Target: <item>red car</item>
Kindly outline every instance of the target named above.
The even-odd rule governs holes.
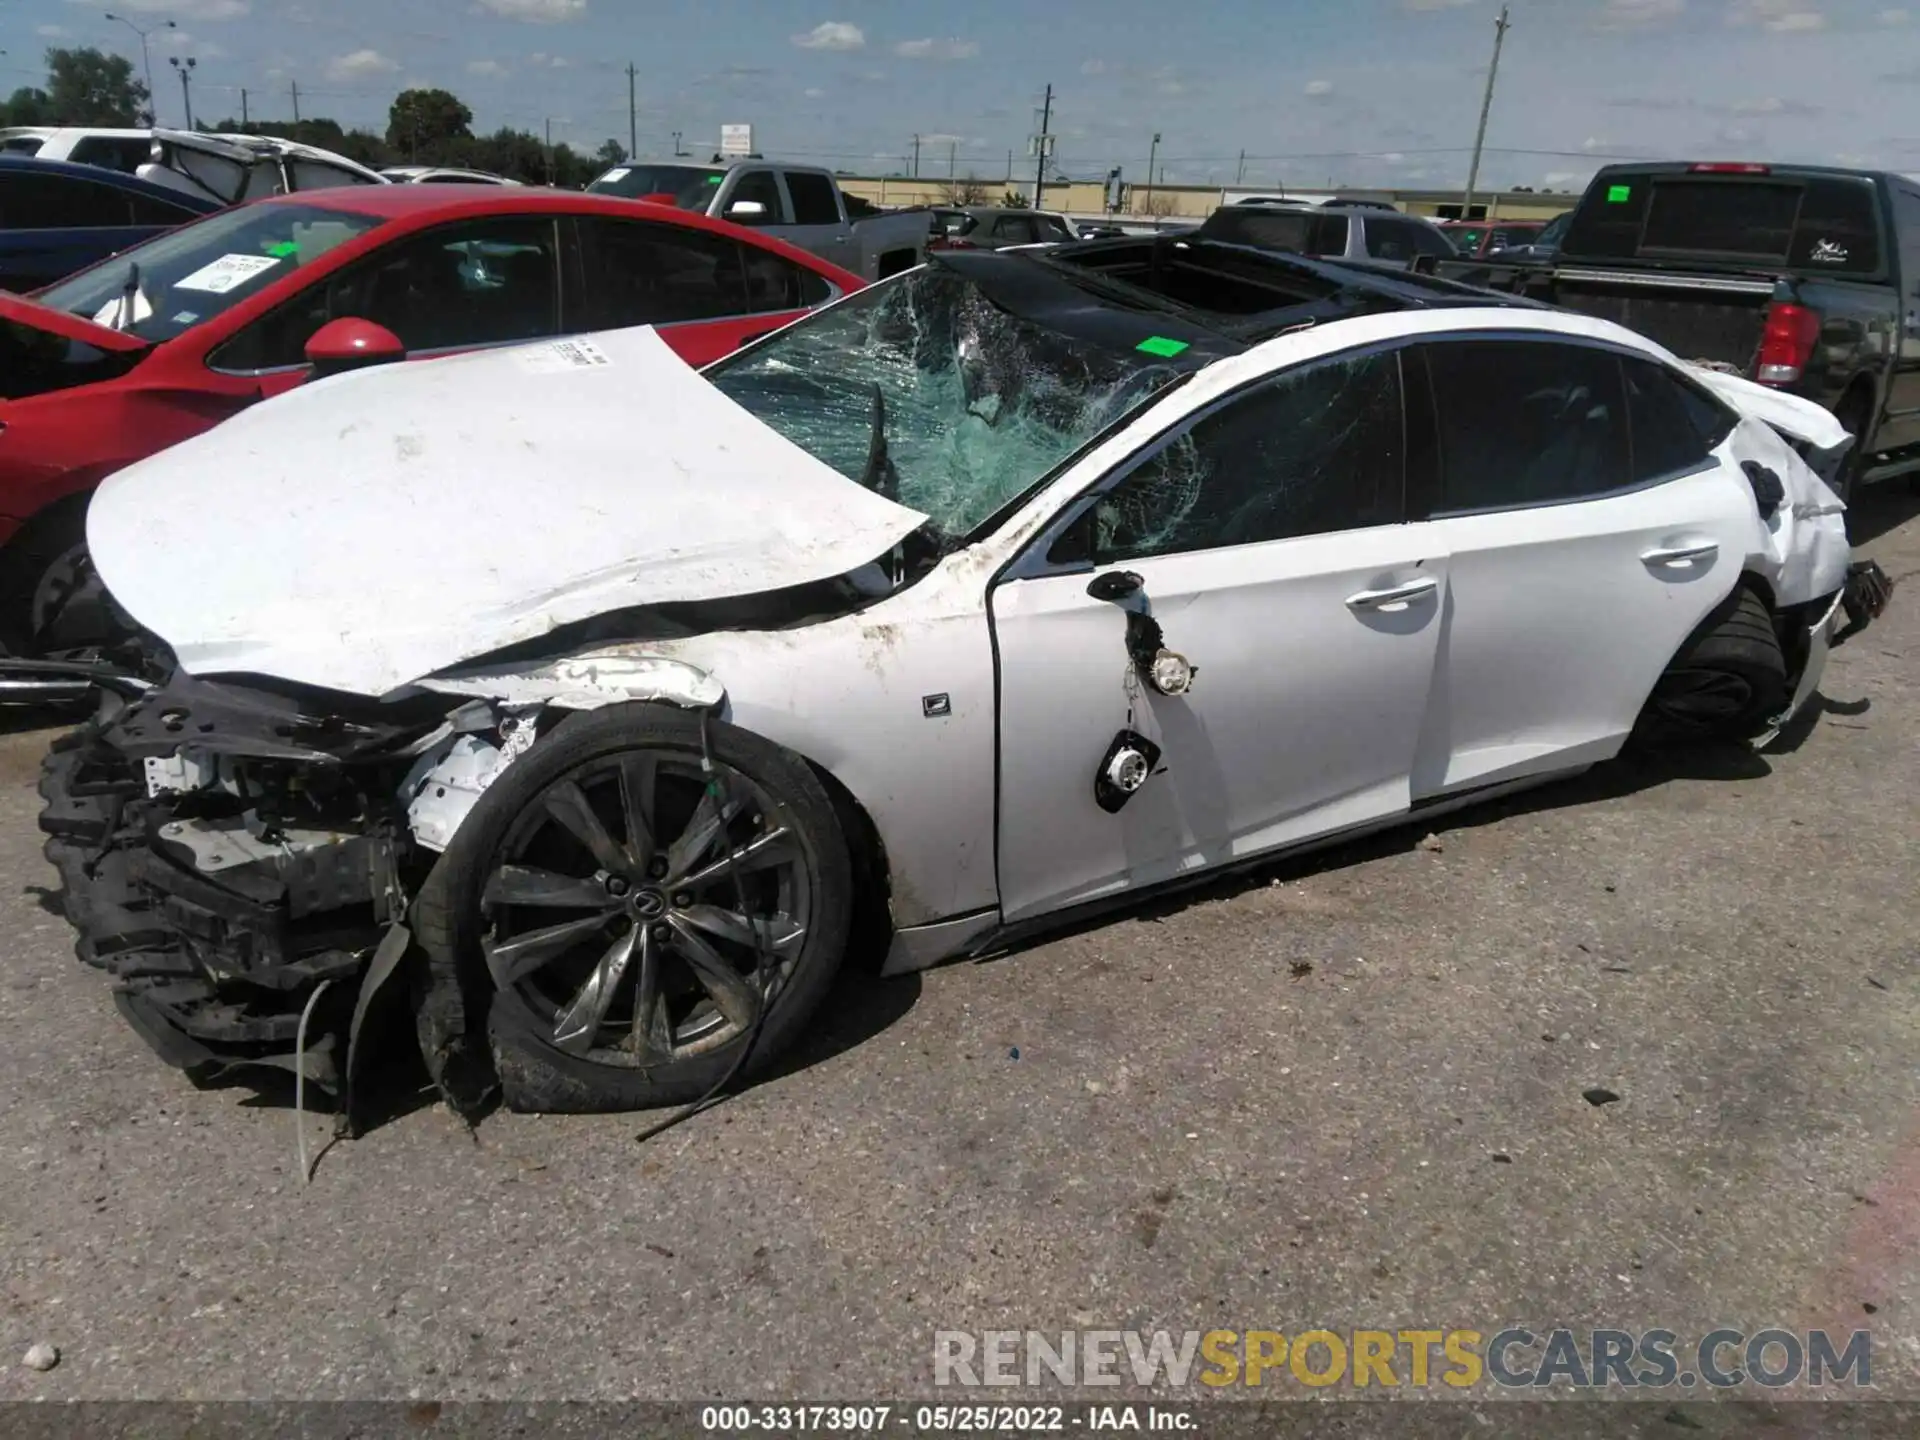
[[[302,192],[226,210],[121,253],[28,298],[0,293],[0,645],[18,656],[80,653],[113,633],[108,606],[87,562],[83,533],[87,495],[104,477],[309,378],[315,366],[436,354],[651,323],[690,365],[702,365],[863,283],[858,277],[785,243],[703,216],[613,197],[505,187],[396,185]]]

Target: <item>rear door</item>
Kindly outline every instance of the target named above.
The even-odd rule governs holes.
[[[988,596],[1000,670],[999,879],[1004,914],[1012,920],[1087,902],[1403,811],[1437,649],[1447,565],[1421,527],[1402,523],[1405,453],[1398,354],[1389,349],[1315,360],[1200,412],[1072,505]],[[1096,802],[1095,775],[1127,729],[1161,747],[1158,768],[1116,814]],[[1177,696],[1146,689],[1129,660],[1128,634],[1148,616],[1161,627],[1161,643],[1196,666],[1192,689]],[[1138,590],[1112,601],[1088,592],[1095,574],[1138,576]]]
[[[1409,368],[1425,360],[1436,423],[1437,465],[1417,483],[1414,514],[1430,514],[1435,545],[1449,555],[1449,591],[1432,709],[1413,774],[1414,800],[1608,757],[1619,748],[1659,674],[1698,624],[1736,584],[1755,528],[1754,501],[1744,479],[1723,469],[1713,452],[1733,423],[1724,406],[1654,362],[1555,337],[1513,336],[1442,339],[1416,348]]]
[[[578,217],[584,280],[578,300],[569,302],[565,328],[578,332],[652,324],[689,365],[701,366],[788,322],[831,297],[832,289],[823,278],[799,264],[730,236],[673,225],[604,217]]]
[[[790,170],[783,173],[793,217],[792,228],[782,233],[782,238],[845,269],[857,272],[860,268],[860,253],[850,225],[844,217],[836,185],[828,175],[816,171]]]

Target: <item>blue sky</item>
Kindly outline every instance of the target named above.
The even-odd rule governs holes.
[[[289,83],[300,85],[303,111],[382,128],[391,94],[409,83],[446,87],[465,99],[484,128],[510,122],[588,148],[628,134],[626,63],[637,66],[639,153],[670,154],[675,129],[694,151],[710,152],[724,121],[752,122],[764,153],[866,171],[902,168],[919,133],[921,173],[1004,177],[1009,159],[1022,174],[1044,84],[1054,84],[1059,171],[1079,178],[1119,165],[1143,178],[1154,131],[1168,180],[1232,184],[1244,149],[1248,183],[1456,185],[1464,182],[1498,0],[1044,0],[711,0],[676,7],[611,0],[0,0],[0,85],[34,83],[46,45],[92,43],[139,57],[139,40],[107,10],[149,27],[176,22],[151,40],[162,123],[179,123],[181,94],[164,56],[195,55],[194,107],[204,120],[238,113],[244,85],[255,117],[290,118]],[[1920,0],[1676,0],[1514,0],[1482,176],[1493,185],[1574,186],[1609,156],[1758,157],[1920,169]]]

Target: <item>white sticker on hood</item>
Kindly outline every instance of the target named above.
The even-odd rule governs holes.
[[[278,257],[238,254],[228,254],[175,282],[174,289],[221,293],[228,292],[255,276],[281,263]]]
[[[607,172],[600,179],[600,183],[615,183],[625,178],[631,172],[625,167],[617,167]]]
[[[514,353],[521,369],[531,373],[552,373],[607,366],[612,363],[608,355],[596,345],[587,340],[566,340],[527,348]]]

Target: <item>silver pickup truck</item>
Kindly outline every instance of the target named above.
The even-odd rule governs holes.
[[[830,171],[823,168],[744,159],[723,166],[637,161],[612,167],[588,186],[588,191],[668,204],[762,230],[871,281],[886,278],[923,262],[932,220],[930,211],[883,214],[843,194]],[[870,218],[853,218],[858,210],[865,210]]]

